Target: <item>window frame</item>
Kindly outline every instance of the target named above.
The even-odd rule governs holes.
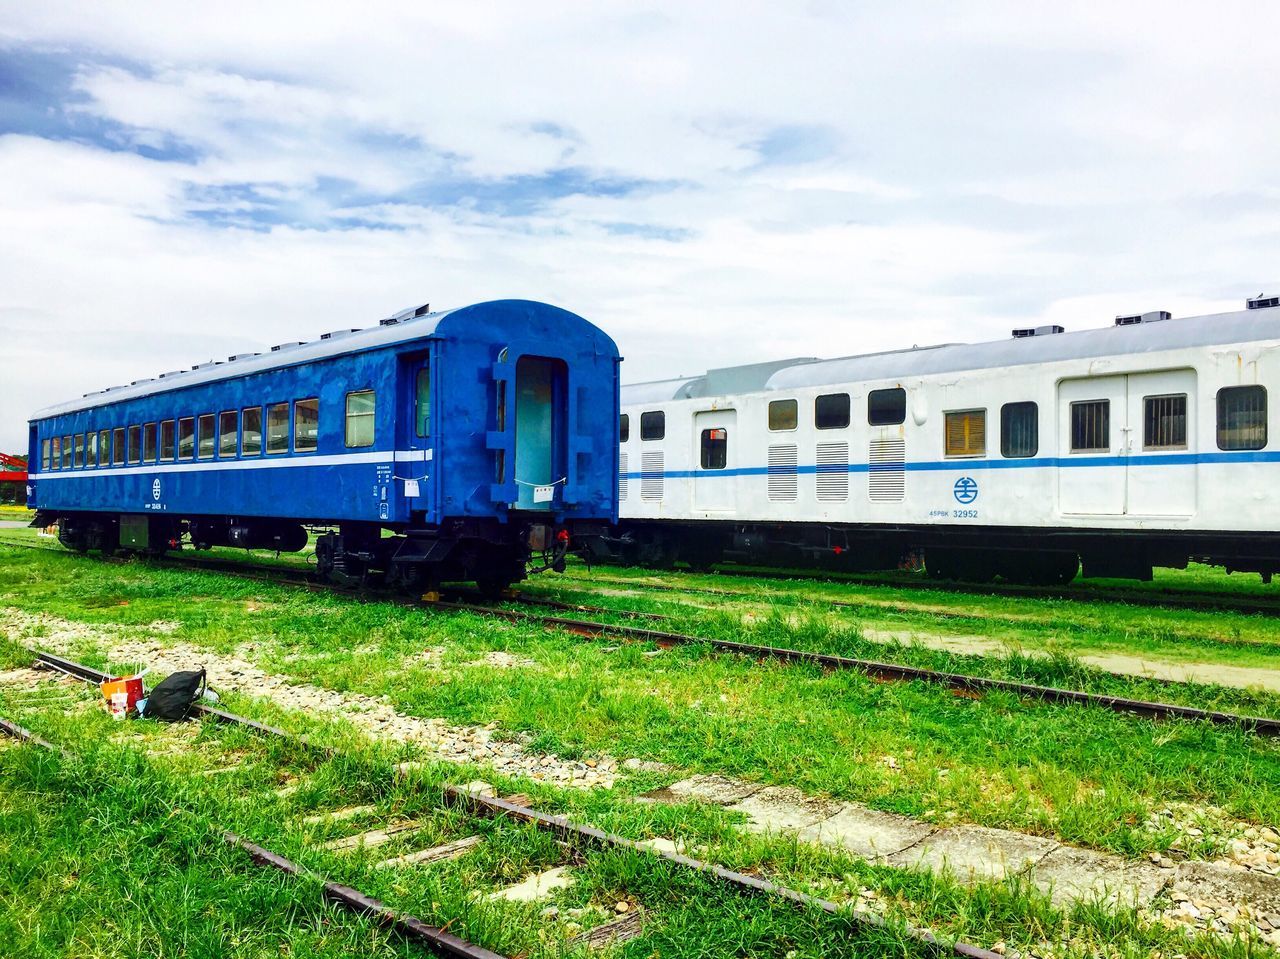
[[[195,457],[196,461],[208,461],[216,459],[217,445],[217,413],[207,412],[196,416],[196,434]]]
[[[177,440],[176,419],[168,419],[159,422],[157,448],[159,462],[170,462],[176,460]],[[166,455],[166,445],[165,441],[166,427],[168,434],[168,454]]]
[[[142,424],[142,442],[141,449],[143,463],[153,463],[157,461],[158,455],[158,431],[157,422],[154,421]]]
[[[99,449],[98,462],[98,467],[101,468],[112,466],[112,441],[113,431],[109,428],[98,430],[98,445]]]
[[[112,429],[112,466],[120,466],[125,464],[126,449],[125,445],[126,427],[117,427]]]
[[[71,433],[63,435],[62,464],[62,469],[71,469],[73,466],[73,441]]]
[[[233,459],[237,457],[239,450],[239,410],[221,410],[218,415],[218,429],[217,452],[219,459]],[[230,430],[227,429],[227,417],[231,417]],[[230,449],[226,448],[228,437],[230,441]]]
[[[97,449],[98,451],[98,439],[99,433],[95,430],[90,430],[86,433],[85,442],[85,468],[97,468],[98,462]]]
[[[1267,388],[1260,384],[1240,384],[1242,385],[1224,387],[1218,390],[1215,396],[1215,441],[1218,449],[1222,451],[1257,451],[1265,449],[1269,441],[1269,402]],[[1261,445],[1224,445],[1224,401],[1228,398],[1223,394],[1237,394],[1246,391],[1261,395]]]
[[[987,457],[988,446],[987,415],[988,411],[986,407],[943,411],[944,435],[944,459],[978,459]],[[953,417],[966,417],[968,423],[976,416],[981,426],[981,450],[973,450],[968,445],[969,433],[966,429],[966,446],[963,451],[953,452],[951,446],[951,423]]]
[[[629,414],[623,412],[619,417],[619,445],[629,441],[630,429],[630,423]]]
[[[291,404],[292,417],[291,428],[291,443],[290,448],[293,453],[311,454],[318,451],[319,443],[319,422],[320,402],[318,396],[313,396],[295,400]],[[304,405],[311,406],[314,410],[315,436],[310,438],[311,446],[299,446],[300,429],[299,414]]]
[[[51,438],[46,437],[41,442],[41,471],[47,471],[51,470],[51,455],[52,445]]]
[[[1037,456],[1039,451],[1039,410],[1037,401],[1013,401],[1002,405],[1000,411],[1000,453],[1002,458],[1011,459],[1033,458]],[[1030,407],[1033,443],[1030,452],[1010,452],[1009,430],[1011,417],[1010,412],[1016,408],[1026,408]]]
[[[416,437],[425,439],[431,437],[431,368],[429,358],[425,358],[422,364],[417,370],[414,377],[414,433]],[[499,422],[505,413],[505,392],[499,398]],[[499,425],[499,432],[505,427]]]
[[[127,429],[127,463],[130,465],[136,465],[141,462],[142,436],[142,429],[140,424],[131,424]]]
[[[870,390],[867,395],[867,425],[876,427],[902,425],[906,422],[907,399],[907,389],[899,386]],[[901,415],[896,419],[881,419],[873,418],[873,405],[877,398],[886,394],[901,394]]]
[[[372,448],[376,443],[376,416],[377,402],[376,389],[370,388],[350,391],[345,394],[344,409],[344,447],[348,449]],[[371,398],[371,403],[367,412],[361,411],[353,414],[351,406],[353,397],[367,397]],[[367,442],[353,442],[352,431],[353,422],[358,426],[363,427],[367,418],[368,437]]]
[[[660,410],[642,412],[641,417],[640,437],[642,442],[659,442],[665,440],[665,410]],[[645,435],[655,432],[650,424],[657,422],[656,435]]]
[[[708,471],[718,471],[727,469],[728,431],[726,427],[710,427],[702,430],[699,436],[699,468]],[[721,444],[719,448],[719,465],[708,464],[709,441]],[[724,434],[718,438],[708,436],[714,433]]]
[[[197,446],[196,417],[194,415],[187,417],[178,417],[176,433],[176,454],[178,462],[195,462]],[[183,455],[184,423],[189,427],[188,437],[190,442],[189,451]]]
[[[86,438],[84,433],[76,433],[73,438],[73,467],[77,469],[84,469],[85,459],[85,450]]]
[[[264,444],[265,455],[288,455],[290,447],[290,436],[291,428],[290,405],[288,401],[266,404],[264,412],[264,432],[266,440]],[[280,410],[282,417],[283,434],[277,437],[273,435],[271,419],[272,413]],[[279,448],[272,448],[273,441],[278,438],[281,444]]]
[[[1110,431],[1110,421],[1111,399],[1105,397],[1095,399],[1071,401],[1069,405],[1068,440],[1069,455],[1103,455],[1111,452]],[[1076,435],[1075,411],[1077,407],[1094,406],[1100,406],[1106,411],[1106,428],[1105,437],[1106,445],[1099,447],[1075,447]]]
[[[1175,393],[1144,395],[1142,399],[1142,417],[1143,423],[1142,446],[1143,452],[1185,451],[1189,448],[1189,426],[1190,406],[1189,395],[1185,392]],[[1181,443],[1169,444],[1149,444],[1148,428],[1153,424],[1149,421],[1149,403],[1160,400],[1181,400],[1182,408],[1181,421]]]
[[[831,430],[846,429],[851,425],[852,407],[851,397],[848,392],[823,394],[814,397],[814,424],[816,430]],[[823,413],[820,407],[823,400],[843,400],[843,422],[823,425]],[[829,411],[826,415],[830,415]]]
[[[51,462],[50,471],[61,470],[61,436],[55,436],[50,439],[51,445]]]
[[[240,453],[241,457],[262,456],[264,452],[264,442],[263,425],[264,419],[263,406],[242,407],[240,411]],[[248,447],[247,438],[250,434],[248,427],[248,417],[251,413],[256,415],[256,429],[252,432],[256,437],[256,449],[250,450]]]
[[[768,401],[767,406],[767,427],[770,432],[793,432],[799,429],[799,417],[798,413],[799,407],[798,400],[794,398],[781,398]],[[785,425],[787,421],[784,419],[780,421],[784,424],[775,426],[775,410],[785,411],[789,408],[791,416],[790,425]]]

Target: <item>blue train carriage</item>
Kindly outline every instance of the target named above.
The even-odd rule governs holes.
[[[563,568],[566,554],[605,532],[616,519],[617,432],[620,358],[613,340],[588,321],[561,308],[529,301],[503,300],[430,314],[425,306],[404,311],[372,328],[335,331],[313,342],[285,344],[90,394],[34,414],[29,433],[35,526],[58,525],[61,542],[72,550],[160,552],[217,545],[299,552],[315,529],[318,572],[325,578],[428,589],[445,580],[474,580],[487,591],[498,591],[532,571]]]

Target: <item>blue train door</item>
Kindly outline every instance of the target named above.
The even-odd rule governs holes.
[[[563,417],[566,406],[566,368],[563,361],[535,356],[520,356],[516,363],[515,398],[514,476],[517,484],[517,508],[527,510],[552,510],[565,479],[564,439],[566,432]]]
[[[432,371],[430,354],[402,357],[403,387],[400,404],[401,415],[397,417],[397,433],[395,449],[394,486],[402,501],[404,510],[416,513],[428,511],[435,500],[433,487],[434,467],[434,422],[432,414]]]

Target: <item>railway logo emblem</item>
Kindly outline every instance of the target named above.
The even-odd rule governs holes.
[[[963,476],[956,480],[953,486],[953,494],[957,502],[965,505],[973,503],[978,498],[979,488],[976,480],[968,476]]]
[[[158,477],[153,480],[151,491],[153,500],[158,502],[161,498],[162,492],[162,486],[161,481]]]

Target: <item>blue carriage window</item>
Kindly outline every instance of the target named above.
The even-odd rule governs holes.
[[[86,467],[92,468],[97,466],[97,456],[98,434],[91,430],[87,435],[86,440]]]
[[[112,461],[113,465],[123,465],[125,461],[125,428],[120,427],[113,430],[113,454]]]
[[[281,454],[288,452],[288,435],[289,431],[287,402],[267,406],[267,438],[266,453],[271,454]]]
[[[160,425],[160,460],[166,462],[174,460],[175,451],[175,420],[165,420]]]
[[[319,402],[317,397],[294,401],[294,452],[307,452],[316,451],[318,444],[318,418]]]
[[[621,414],[619,422],[619,443],[626,443],[629,439],[629,414]]]
[[[216,435],[216,416],[212,412],[198,416],[198,428],[197,459],[213,459],[215,451]]]
[[[98,465],[104,467],[110,465],[111,455],[111,430],[105,429],[98,432],[98,446],[99,452]]]
[[[178,419],[178,460],[189,460],[193,459],[195,447],[195,421],[193,417]]]
[[[74,466],[77,468],[83,468],[84,464],[84,447],[85,441],[84,434],[76,434],[74,438]]]
[[[1038,407],[1036,403],[1028,401],[1004,404],[1001,409],[1001,452],[1003,457],[1010,458],[1034,457],[1038,451]]]
[[[58,470],[60,467],[60,458],[61,442],[60,437],[53,437],[51,441],[51,461],[50,470]]]
[[[71,435],[64,435],[62,439],[62,469],[68,469],[72,467],[72,457],[73,451]]]
[[[222,411],[219,418],[219,435],[218,454],[220,458],[233,458],[237,455],[238,432],[238,415],[236,411]]]
[[[137,425],[128,427],[128,463],[135,464],[140,461],[141,447],[141,427]]]
[[[242,410],[242,431],[241,450],[243,456],[253,456],[260,455],[262,451],[262,407],[252,407]]]
[[[143,429],[142,458],[144,462],[150,463],[156,461],[157,424],[154,422],[144,424]]]
[[[51,439],[43,439],[41,449],[41,470],[51,470]]]
[[[375,418],[376,396],[373,390],[354,391],[346,394],[345,446],[349,448],[368,447],[374,445],[375,435]]]
[[[415,432],[417,437],[426,437],[430,435],[430,370],[429,365],[425,360],[423,365],[418,371],[415,383]],[[505,401],[499,406],[503,411],[500,416],[505,414]],[[504,428],[500,424],[499,431]]]

